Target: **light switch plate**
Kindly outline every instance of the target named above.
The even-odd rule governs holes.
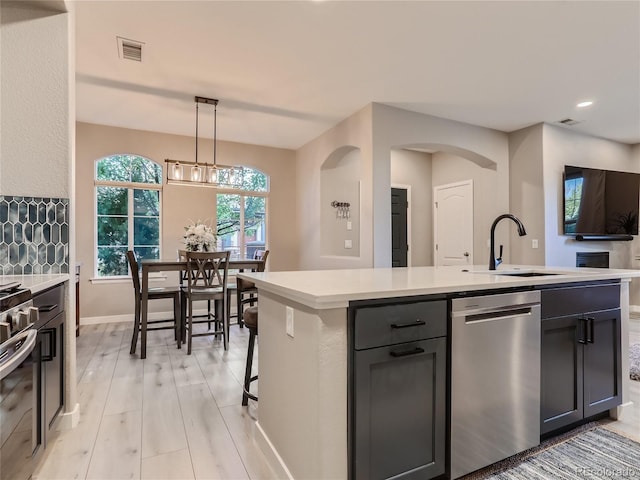
[[[348,231],[352,230],[352,223],[351,221],[347,221],[346,224],[346,228]]]
[[[539,248],[538,243],[538,239],[532,239],[532,249],[537,249]]]
[[[294,336],[294,310],[291,306],[286,306],[286,334],[293,338]]]
[[[351,249],[352,247],[352,240],[345,240],[344,247],[346,249]]]

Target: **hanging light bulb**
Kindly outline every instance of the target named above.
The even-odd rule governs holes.
[[[202,180],[202,169],[199,165],[194,165],[191,169],[191,181],[196,182],[201,182]]]
[[[177,162],[171,167],[172,173],[172,179],[175,180],[182,180],[182,167],[179,162]]]
[[[212,184],[217,184],[218,182],[218,171],[216,167],[212,166],[208,168],[208,176],[207,181]]]

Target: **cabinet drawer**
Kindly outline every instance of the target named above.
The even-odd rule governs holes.
[[[443,336],[447,334],[447,304],[445,300],[366,307],[358,308],[355,313],[355,349],[360,350],[374,347]]]
[[[62,284],[37,294],[33,298],[34,306],[39,308],[39,320],[35,327],[38,328],[46,323],[55,317],[64,310],[64,285]]]
[[[586,285],[560,288],[544,289],[541,292],[541,318],[552,318],[571,315],[581,314],[587,312],[605,310],[619,308],[620,304],[620,284],[606,284],[604,285]]]

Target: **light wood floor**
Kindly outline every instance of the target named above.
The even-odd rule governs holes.
[[[192,356],[186,356],[186,350],[176,350],[171,331],[149,332],[147,360],[129,355],[130,328],[122,323],[82,327],[77,346],[78,391],[82,418],[77,428],[62,433],[51,443],[33,480],[108,479],[273,479],[275,474],[253,439],[258,405],[250,400],[249,407],[241,407],[241,383],[243,379],[248,335],[247,330],[232,325],[230,349],[225,353],[220,341],[209,337],[194,337],[194,350]],[[623,420],[611,423],[609,428],[640,439],[640,382],[630,381],[631,399],[635,404]],[[630,343],[640,343],[640,318],[630,320]],[[257,349],[254,364],[257,369]]]
[[[104,324],[82,327],[77,347],[78,393],[82,416],[76,429],[59,433],[49,444],[34,480],[101,479],[271,479],[276,477],[253,438],[258,405],[250,400],[249,407],[241,407],[242,390],[248,337],[248,330],[232,325],[229,351],[225,352],[220,341],[210,337],[195,337],[192,355],[187,357],[185,348],[177,350],[171,331],[149,332],[146,361],[129,354],[131,329],[127,324]],[[257,348],[253,367],[257,370]]]

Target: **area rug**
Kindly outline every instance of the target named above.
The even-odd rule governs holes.
[[[635,343],[630,345],[629,350],[630,371],[629,373],[632,380],[640,381],[640,343]]]
[[[557,443],[553,440],[540,446],[522,453],[467,476],[464,480],[506,480],[547,479],[580,480],[588,478],[640,478],[640,444],[632,440],[601,427],[595,427],[581,432]]]

